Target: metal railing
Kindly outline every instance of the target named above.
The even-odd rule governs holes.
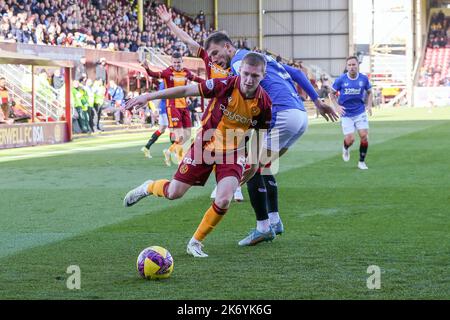
[[[373,86],[377,88],[385,88],[389,87],[402,88],[407,88],[408,78],[407,62],[406,47],[403,45],[383,45],[375,44],[370,48],[371,60],[371,81]]]
[[[166,55],[164,52],[157,48],[147,47],[142,46],[138,50],[139,60],[141,63],[145,59],[155,65],[160,66],[165,68],[169,67],[170,63],[170,56]]]
[[[35,112],[42,114],[46,121],[50,118],[57,120],[64,114],[65,110],[64,103],[64,90],[56,90],[47,83],[43,82],[37,75],[34,75],[35,85],[35,97],[34,95]],[[5,77],[7,80],[7,87],[13,95],[15,99],[18,99],[23,106],[31,113],[32,106],[31,79],[31,67],[20,65],[12,65],[4,64],[0,66],[0,75]]]

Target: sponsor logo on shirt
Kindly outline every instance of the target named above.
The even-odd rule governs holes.
[[[186,81],[187,80],[185,76],[171,76],[170,79],[171,81],[178,82]]]
[[[238,114],[234,112],[229,111],[223,104],[220,104],[220,108],[225,116],[230,120],[232,121],[236,121],[243,124],[248,124],[255,127],[257,125],[257,121],[255,120],[253,120]]]
[[[344,95],[357,95],[361,94],[361,88],[355,89],[357,88],[345,88],[344,91]]]
[[[186,158],[183,158],[182,163],[183,161],[184,165],[189,165],[196,166],[196,163],[194,159],[188,157],[184,157]]]

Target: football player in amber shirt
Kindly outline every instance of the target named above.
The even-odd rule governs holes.
[[[167,100],[166,104],[169,126],[175,135],[175,141],[169,149],[164,151],[166,159],[166,164],[170,165],[170,161],[167,161],[171,153],[175,153],[180,161],[183,153],[183,144],[190,141],[192,123],[191,123],[190,112],[187,107],[186,97],[180,97],[182,98],[170,99]],[[171,58],[171,66],[160,72],[153,72],[145,61],[143,65],[148,75],[157,78],[161,78],[164,82],[164,88],[170,88],[188,85],[188,81],[193,81],[200,82],[204,80],[196,76],[190,71],[183,67],[183,60],[181,55],[179,52],[175,52]]]
[[[206,71],[207,79],[224,78],[228,77],[232,75],[230,68],[224,69],[220,65],[212,63],[211,59],[210,59],[206,50],[202,47],[191,37],[182,29],[177,26],[173,21],[170,14],[164,5],[161,5],[156,8],[156,11],[161,20],[164,22],[177,38],[178,38],[187,45],[190,51],[196,56],[202,59],[205,65]],[[234,199],[237,201],[243,201],[243,196],[241,188],[242,187],[238,187],[234,195]],[[211,198],[214,199],[216,195],[217,189],[217,185],[211,194]]]
[[[197,257],[205,257],[209,256],[202,250],[202,242],[221,220],[228,209],[234,193],[241,182],[249,178],[247,173],[259,165],[259,156],[252,165],[253,168],[244,172],[245,160],[245,137],[253,130],[268,129],[271,121],[271,100],[263,88],[259,85],[265,74],[266,60],[262,55],[252,52],[243,58],[240,70],[240,75],[223,79],[211,79],[194,86],[186,86],[169,89],[144,95],[128,101],[126,108],[131,108],[145,104],[148,100],[194,96],[203,96],[212,99],[202,119],[202,127],[190,149],[186,154],[172,180],[163,179],[154,181],[149,180],[127,193],[124,199],[124,205],[128,207],[133,205],[145,197],[152,195],[169,199],[179,199],[194,185],[204,185],[214,167],[217,184],[217,192],[216,197],[212,204],[207,210],[200,224],[187,246],[187,253]]]

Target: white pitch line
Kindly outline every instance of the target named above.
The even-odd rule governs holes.
[[[122,148],[126,147],[142,145],[142,141],[131,141],[126,142],[122,142],[99,146],[94,146],[78,147],[65,150],[58,150],[42,152],[32,153],[23,155],[11,156],[2,156],[0,159],[0,163],[18,160],[22,160],[26,159],[56,156],[64,154],[68,154],[80,152],[95,151]]]

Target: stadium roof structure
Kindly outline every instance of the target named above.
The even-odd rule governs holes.
[[[5,51],[0,49],[0,64],[17,64],[38,66],[47,67],[66,67],[70,68],[74,67],[73,61],[59,61],[32,55],[28,55],[9,51]]]

